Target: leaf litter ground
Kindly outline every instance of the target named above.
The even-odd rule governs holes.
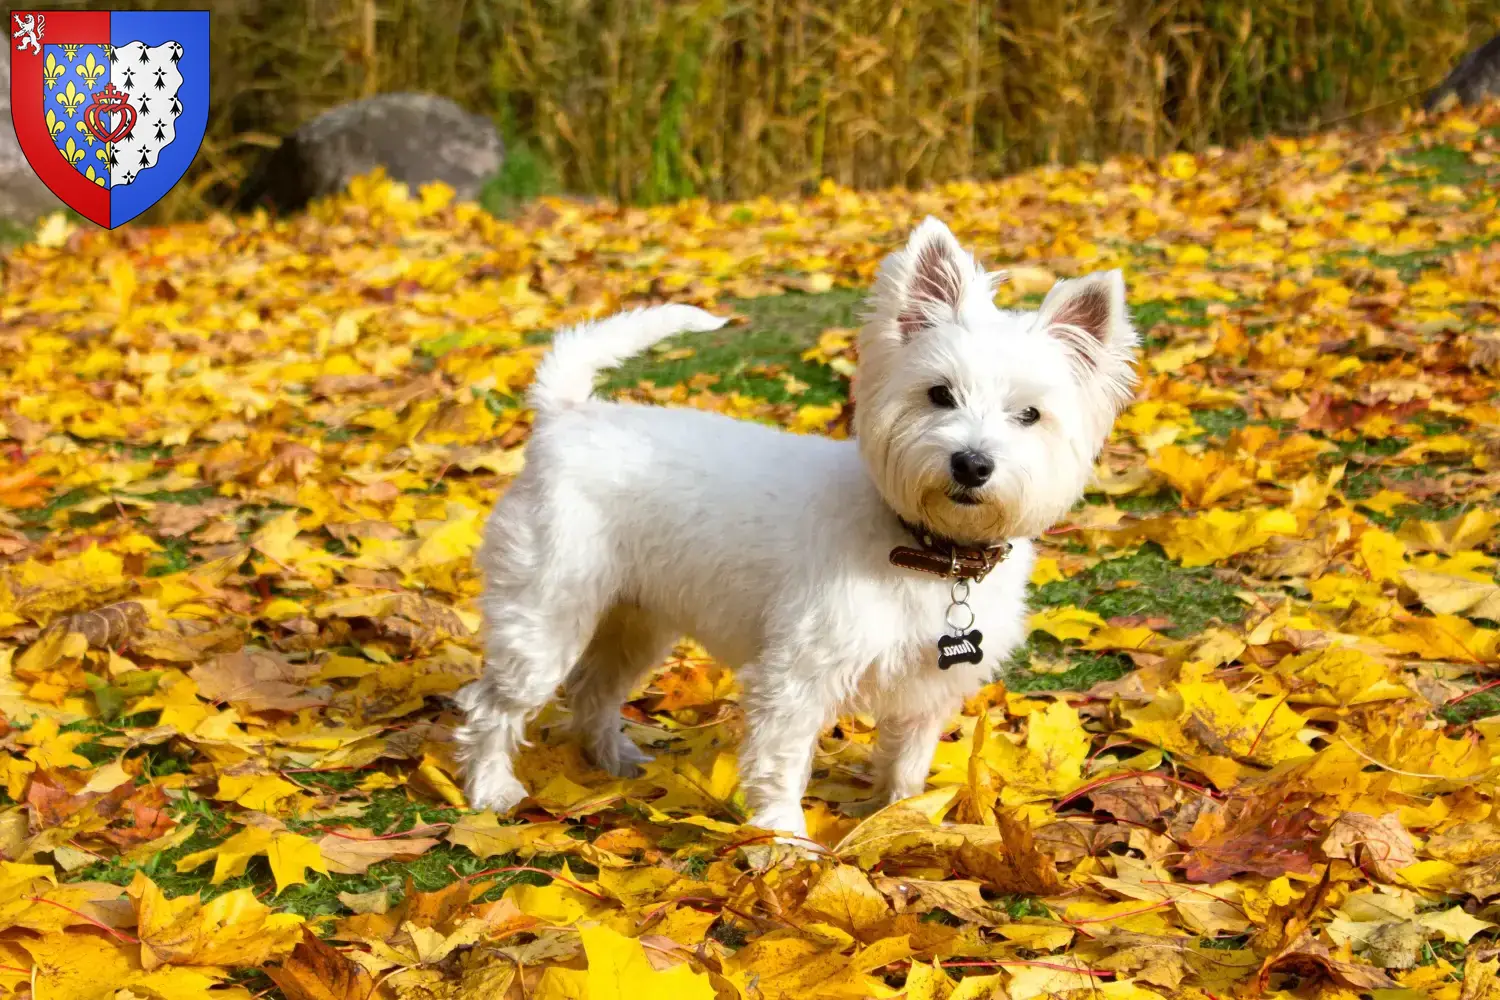
[[[25,998],[849,997],[1256,997],[1495,1000],[1500,909],[1500,590],[1496,576],[1500,442],[1500,107],[1379,132],[1270,140],[1234,151],[1057,169],[915,193],[825,189],[804,201],[614,209],[546,199],[504,223],[436,188],[412,193],[375,175],[297,219],[223,218],[158,230],[77,231],[59,216],[2,260],[0,387],[0,990]],[[926,213],[942,215],[988,264],[1011,269],[1001,303],[1033,305],[1056,277],[1122,265],[1146,342],[1143,390],[1101,458],[1094,491],[1042,544],[1029,643],[949,727],[923,796],[865,817],[872,720],[849,717],[823,737],[806,809],[815,841],[796,851],[744,826],[733,755],[741,730],[733,677],[686,640],[626,707],[629,734],[658,757],[641,779],[617,781],[588,768],[548,709],[520,766],[532,796],[514,819],[465,809],[452,754],[453,691],[480,671],[472,555],[486,511],[520,467],[530,419],[519,402],[550,330],[648,298],[693,302],[741,315],[725,332],[671,343],[609,377],[609,393],[844,437],[858,300],[880,258]]]

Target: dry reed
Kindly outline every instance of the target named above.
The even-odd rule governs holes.
[[[324,107],[381,91],[412,88],[443,94],[495,119],[553,165],[564,188],[642,202],[696,195],[730,199],[793,192],[828,177],[852,186],[914,185],[1125,152],[1148,155],[1234,142],[1267,131],[1306,130],[1367,113],[1389,113],[1436,82],[1464,51],[1500,29],[1500,0],[1118,0],[906,0],[679,0],[209,0],[213,13],[213,109],[209,135],[191,175],[158,214],[171,217],[224,201],[260,149]],[[140,7],[172,7],[180,0],[144,0]]]

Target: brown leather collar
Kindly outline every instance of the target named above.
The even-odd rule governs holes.
[[[901,524],[920,544],[920,548],[897,546],[891,550],[889,558],[893,565],[950,579],[967,579],[977,583],[1010,554],[1011,546],[1009,541],[986,547],[963,546],[951,540],[917,527],[901,519]]]

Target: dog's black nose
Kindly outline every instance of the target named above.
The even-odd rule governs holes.
[[[960,485],[967,488],[979,488],[991,477],[995,467],[993,459],[983,453],[971,450],[953,453],[950,460],[951,472],[954,480]]]

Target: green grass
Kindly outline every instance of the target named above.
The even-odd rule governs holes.
[[[1236,406],[1219,409],[1194,411],[1193,420],[1211,437],[1218,438],[1227,438],[1234,430],[1248,425],[1249,417],[1245,410]]]
[[[1181,506],[1181,498],[1177,491],[1168,487],[1150,494],[1132,494],[1114,498],[1101,494],[1091,494],[1086,498],[1093,503],[1110,504],[1123,511],[1141,517],[1149,517],[1177,509]]]
[[[169,898],[196,893],[205,901],[238,888],[249,888],[270,903],[276,885],[265,857],[251,858],[244,873],[214,886],[212,861],[182,873],[177,870],[178,859],[216,845],[236,831],[218,804],[190,793],[169,808],[180,823],[198,822],[197,831],[183,844],[136,864],[115,857],[69,872],[67,881],[102,881],[126,886],[138,870],[149,876]],[[276,907],[310,917],[347,912],[337,895],[387,889],[395,902],[403,894],[408,880],[417,892],[437,891],[458,879],[516,863],[512,856],[480,858],[465,848],[441,842],[413,860],[380,862],[361,875],[308,873],[308,883],[290,886],[273,897]],[[458,810],[411,801],[400,790],[381,790],[372,795],[369,807],[354,824],[382,833],[401,832],[420,824],[456,821]],[[493,883],[485,895],[497,898],[508,885],[518,882],[545,884],[549,876],[533,872],[503,872],[492,876]],[[529,866],[561,869],[562,857],[540,856],[527,860]],[[315,825],[291,822],[287,826],[311,838],[321,835]],[[574,869],[586,873],[592,869],[574,859]]]
[[[520,137],[511,121],[501,121],[500,128],[504,145],[504,154],[500,170],[482,186],[478,198],[479,204],[493,215],[503,218],[513,215],[528,202],[540,196],[560,192],[561,185],[557,170],[538,146]]]
[[[1160,630],[1176,638],[1195,634],[1214,622],[1231,623],[1242,620],[1246,607],[1235,595],[1235,588],[1217,578],[1210,568],[1185,569],[1174,563],[1155,545],[1150,543],[1131,555],[1105,561],[1066,580],[1056,581],[1036,589],[1034,603],[1038,606],[1078,606],[1108,619],[1119,615],[1169,618],[1171,625]]]
[[[1500,689],[1493,689],[1453,704],[1443,706],[1438,713],[1445,722],[1452,726],[1461,726],[1479,719],[1500,715]]]
[[[370,804],[361,816],[358,824],[381,834],[405,832],[420,824],[455,822],[461,813],[453,808],[412,801],[402,791],[395,789],[377,790],[370,798]]]
[[[83,502],[91,497],[92,491],[84,486],[65,492],[50,499],[46,505],[21,512],[19,516],[27,526],[45,526],[57,512]]]
[[[690,334],[668,341],[662,353],[681,347],[694,350],[692,357],[663,361],[660,354],[631,360],[605,379],[602,391],[621,391],[644,381],[660,386],[684,383],[699,375],[718,376],[711,390],[722,394],[735,391],[774,403],[829,404],[846,399],[846,382],[826,366],[801,360],[801,353],[816,343],[824,328],[856,326],[862,291],[841,289],[817,295],[795,293],[726,303],[751,318],[748,326],[729,327],[706,334]],[[800,394],[789,394],[782,372],[808,386]]]
[[[1156,327],[1165,324],[1192,327],[1207,327],[1210,321],[1206,313],[1208,302],[1200,299],[1183,299],[1178,301],[1154,300],[1130,306],[1130,311],[1133,322],[1142,340],[1142,346],[1148,352],[1166,347],[1171,341],[1163,334],[1153,332]]]
[[[218,493],[212,485],[178,490],[160,490],[138,495],[138,499],[159,503],[173,503],[185,505],[195,505],[203,503],[212,498]]]
[[[29,241],[33,234],[31,227],[24,227],[5,219],[0,219],[0,252],[4,251]]]
[[[1396,163],[1385,166],[1383,174],[1391,178],[1392,183],[1417,185],[1425,189],[1443,185],[1465,186],[1483,178],[1486,173],[1486,168],[1474,162],[1469,153],[1444,144],[1439,144],[1428,147],[1412,149],[1397,158]]]
[[[1400,492],[1399,484],[1439,478],[1443,473],[1445,467],[1429,464],[1412,466],[1374,466],[1360,470],[1347,477],[1342,485],[1345,496],[1357,502],[1372,496],[1385,487]],[[1390,515],[1360,507],[1361,513],[1383,527],[1393,531],[1407,520],[1443,521],[1459,516],[1475,506],[1473,502],[1450,502],[1440,496],[1429,500],[1415,500],[1399,505]]]
[[[1210,569],[1185,569],[1170,561],[1158,546],[1150,544],[1130,555],[1102,562],[1067,580],[1057,581],[1033,589],[1032,607],[1077,606],[1106,618],[1122,617],[1165,618],[1169,624],[1154,624],[1156,630],[1177,638],[1193,635],[1214,623],[1233,623],[1242,619],[1246,610],[1232,586],[1218,579]],[[1134,668],[1127,655],[1084,652],[1045,633],[1035,632],[1018,651],[1000,675],[1010,689],[1021,692],[1065,690],[1085,690],[1100,682],[1117,679]],[[1068,663],[1067,669],[1057,673],[1041,673],[1028,668],[1034,658]]]
[[[165,538],[162,543],[162,551],[155,554],[154,559],[146,568],[145,573],[147,577],[156,577],[169,575],[187,570],[197,561],[202,561],[190,551],[193,544],[187,537]]]
[[[1000,677],[1008,689],[1023,693],[1053,691],[1085,691],[1099,683],[1118,679],[1133,670],[1132,662],[1124,655],[1083,653],[1070,649],[1048,635],[1039,633],[1033,635],[1014,655],[1010,664],[1002,670]],[[1033,671],[1027,666],[1033,656],[1069,660],[1069,669],[1059,673],[1045,673]]]

